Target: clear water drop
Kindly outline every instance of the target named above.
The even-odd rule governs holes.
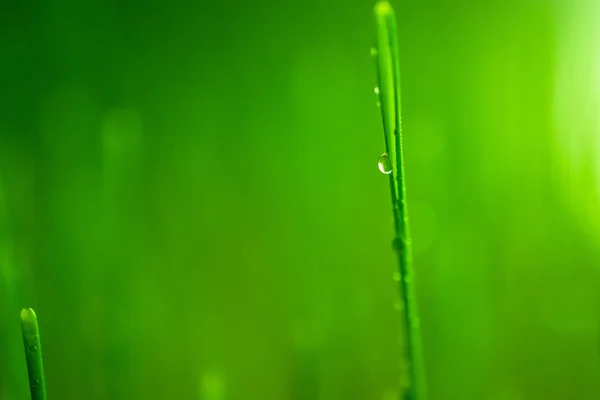
[[[375,86],[374,88],[374,92],[377,96],[378,95],[380,94],[380,90],[378,86]]]
[[[401,278],[401,276],[399,272],[395,272],[393,276],[393,280],[396,282],[399,282]]]
[[[372,57],[376,57],[378,53],[377,49],[375,48],[377,47],[371,47],[370,52],[370,54]]]
[[[380,171],[384,174],[389,175],[392,171],[392,166],[391,161],[387,153],[385,152],[379,157],[378,162],[378,167]]]
[[[404,251],[405,247],[406,247],[405,242],[400,237],[396,236],[392,241],[392,247],[395,251],[400,252]]]

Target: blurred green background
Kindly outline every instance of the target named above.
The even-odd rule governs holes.
[[[0,12],[0,399],[24,400],[28,395],[18,316],[21,307],[34,307],[40,317],[49,399],[350,400],[397,400],[400,383],[401,332],[393,275],[392,227],[387,178],[377,171],[376,161],[383,150],[383,136],[374,93],[375,71],[369,52],[375,36],[370,1],[250,1],[27,0],[4,2]],[[600,4],[594,0],[501,1],[395,0],[400,32],[408,194],[431,400],[580,400],[600,398],[600,261]]]

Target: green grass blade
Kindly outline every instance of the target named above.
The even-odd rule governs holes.
[[[20,314],[27,368],[28,370],[30,391],[32,400],[46,400],[46,393],[44,373],[43,368],[42,353],[39,329],[36,315],[33,309],[23,309]]]
[[[394,247],[397,254],[400,277],[399,287],[406,333],[407,371],[408,385],[403,396],[404,400],[427,400],[427,389],[418,310],[416,296],[409,230],[402,142],[400,90],[400,71],[395,12],[387,0],[379,0],[374,7],[374,13],[377,31],[377,45],[375,55],[376,59],[381,109],[386,151],[391,161],[392,169],[390,176],[390,184],[395,230]]]

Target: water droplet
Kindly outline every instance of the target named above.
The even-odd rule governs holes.
[[[384,174],[389,175],[392,171],[392,166],[391,161],[387,153],[385,152],[379,157],[378,162],[378,167],[380,171]]]
[[[405,241],[399,237],[397,235],[392,241],[392,248],[396,251],[401,252],[405,250],[406,246]]]
[[[393,280],[396,282],[399,282],[401,278],[401,276],[399,272],[395,272],[393,276]]]
[[[377,100],[376,105],[379,109],[381,107],[381,103],[382,102],[378,101]]]
[[[380,90],[378,86],[375,86],[374,88],[374,92],[377,96],[378,95],[380,94]]]
[[[370,55],[373,57],[376,57],[378,55],[378,51],[377,51],[376,47],[371,47],[370,51]]]

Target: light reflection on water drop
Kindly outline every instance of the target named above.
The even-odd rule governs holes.
[[[392,171],[392,166],[391,161],[387,153],[385,152],[379,157],[378,162],[378,169],[384,174],[389,175]]]

